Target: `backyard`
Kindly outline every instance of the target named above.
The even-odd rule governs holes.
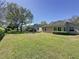
[[[29,33],[27,34],[6,34],[2,41],[0,43],[0,59],[79,59],[79,35],[75,36],[67,35],[69,36],[65,35],[66,36],[62,35],[58,35],[47,33]]]

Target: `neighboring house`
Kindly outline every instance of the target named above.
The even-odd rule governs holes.
[[[37,33],[39,29],[39,25],[38,24],[34,24],[33,27],[36,31]]]
[[[79,34],[79,26],[69,22],[63,21],[57,21],[59,22],[55,22],[51,25],[47,25],[42,27],[43,32],[54,33],[67,34]]]
[[[38,27],[40,28],[36,31],[39,32],[43,32],[42,29],[42,27]]]
[[[38,32],[42,32],[42,29],[40,25],[38,24],[34,24],[33,26],[37,33]]]

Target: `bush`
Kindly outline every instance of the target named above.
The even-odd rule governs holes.
[[[0,33],[4,32],[5,30],[5,29],[0,27]]]
[[[1,41],[5,34],[4,33],[5,30],[3,30],[5,29],[0,27],[0,41]]]
[[[27,27],[26,31],[29,32],[36,32],[36,29],[32,27]]]

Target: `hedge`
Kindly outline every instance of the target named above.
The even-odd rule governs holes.
[[[6,30],[4,28],[0,27],[0,41],[1,41],[5,34],[4,31]]]

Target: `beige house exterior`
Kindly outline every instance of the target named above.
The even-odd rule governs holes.
[[[53,29],[53,26],[47,25],[45,26],[43,26],[42,29],[43,32],[52,33]]]
[[[65,22],[61,23],[61,22],[53,25],[53,33],[61,33],[74,34],[79,34],[79,26],[69,22]]]
[[[52,25],[47,25],[42,27],[42,31],[45,32],[49,33],[53,33],[66,34],[79,34],[79,26],[69,22],[57,22]]]

